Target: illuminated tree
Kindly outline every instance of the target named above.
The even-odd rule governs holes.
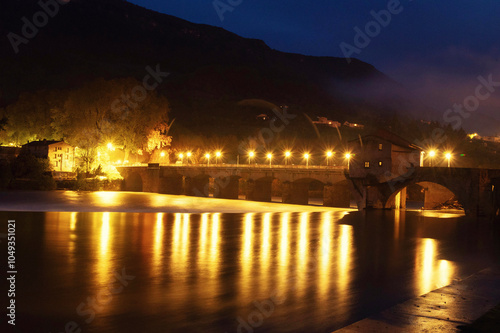
[[[54,127],[59,135],[63,137],[71,144],[80,148],[81,160],[88,170],[98,167],[92,164],[96,161],[97,147],[111,142],[125,152],[124,160],[128,159],[129,153],[138,151],[148,144],[148,136],[156,130],[160,133],[158,139],[161,145],[165,145],[165,139],[160,135],[164,133],[163,123],[167,124],[169,107],[167,100],[154,91],[150,91],[143,96],[133,98],[133,91],[143,84],[133,79],[118,79],[108,81],[101,79],[86,84],[78,89],[69,92],[63,107],[52,110],[52,117],[54,121]]]
[[[146,151],[152,154],[151,155],[150,162],[156,162],[160,161],[160,156],[162,150],[166,153],[165,159],[161,161],[168,163],[169,161],[169,150],[165,151],[165,147],[170,147],[172,141],[172,137],[168,135],[168,133],[173,123],[173,120],[170,124],[163,122],[156,125],[149,133],[147,137]]]

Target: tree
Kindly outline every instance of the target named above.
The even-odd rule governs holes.
[[[159,96],[154,90],[139,98],[133,99],[133,93],[143,83],[130,79],[117,79],[108,81],[101,79],[90,82],[78,89],[69,92],[62,108],[54,109],[52,113],[53,125],[59,135],[67,139],[68,143],[79,148],[81,158],[87,169],[94,168],[93,164],[97,153],[96,149],[99,145],[103,146],[110,142],[116,147],[122,148],[125,152],[125,159],[128,159],[128,154],[144,148],[147,144],[150,133],[156,129],[161,129],[164,123],[168,122],[168,102],[163,96]]]
[[[147,137],[147,142],[146,151],[151,154],[150,162],[156,162],[160,161],[161,150],[165,148],[170,146],[172,141],[172,137],[167,135],[173,123],[173,121],[169,124],[166,122],[162,122],[156,125],[149,133]],[[169,162],[168,153],[164,161],[167,163]]]
[[[8,140],[18,146],[26,143],[30,141],[35,141],[45,139],[53,139],[55,134],[52,126],[51,109],[62,101],[57,91],[47,91],[43,90],[32,93],[25,93],[21,94],[16,102],[8,106],[4,111],[4,117],[7,118],[3,126],[5,130],[4,139]]]

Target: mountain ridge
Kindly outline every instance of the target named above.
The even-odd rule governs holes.
[[[1,104],[4,106],[14,101],[21,92],[45,89],[70,89],[91,80],[101,77],[108,79],[130,76],[140,80],[147,74],[145,67],[158,65],[163,70],[172,73],[158,89],[170,102],[173,116],[184,126],[207,132],[222,119],[235,117],[244,122],[254,110],[241,116],[237,101],[245,99],[265,99],[278,105],[285,104],[297,113],[306,113],[312,118],[324,116],[338,120],[374,120],[395,115],[421,114],[426,108],[414,100],[407,90],[371,65],[354,58],[350,65],[343,58],[310,56],[273,50],[262,40],[245,38],[219,27],[194,23],[166,14],[156,12],[122,0],[74,0],[59,7],[59,11],[26,45],[19,44],[19,53],[15,54],[7,38],[0,41],[0,69],[4,75],[0,78]],[[41,9],[37,1],[30,1],[2,3],[0,33],[5,36],[10,32],[20,34],[23,16],[29,19]]]

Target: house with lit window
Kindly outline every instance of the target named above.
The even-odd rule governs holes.
[[[384,130],[378,130],[372,134],[366,135],[349,142],[349,148],[351,152],[351,158],[349,166],[349,175],[353,178],[366,178],[378,182],[385,182],[391,179],[404,175],[414,168],[419,167],[423,149],[417,146],[395,134]]]
[[[63,141],[54,141],[44,140],[42,141],[36,141],[23,145],[23,149],[27,150],[33,155],[38,158],[46,158],[48,159],[52,170],[56,172],[72,172],[75,164],[75,148]]]

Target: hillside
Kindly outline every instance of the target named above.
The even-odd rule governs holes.
[[[12,103],[21,92],[45,89],[70,89],[97,78],[135,77],[141,81],[147,73],[146,66],[157,67],[170,74],[157,89],[168,98],[171,108],[171,118],[176,118],[176,127],[183,131],[213,133],[214,129],[224,134],[240,134],[253,131],[240,129],[246,126],[254,127],[255,115],[266,111],[253,107],[241,107],[238,102],[245,99],[262,99],[278,105],[287,105],[293,114],[307,114],[310,119],[322,116],[341,121],[376,122],[395,114],[403,115],[422,114],[429,111],[425,106],[418,104],[405,89],[369,64],[354,60],[350,65],[342,58],[305,56],[272,50],[263,41],[243,38],[221,28],[191,23],[175,17],[148,10],[121,0],[74,0],[59,8],[59,12],[25,44],[20,44],[17,55],[7,38],[2,38],[0,44],[0,107]],[[35,0],[2,2],[0,6],[0,34],[4,36],[11,32],[21,35],[23,16],[33,21],[33,15],[42,10]]]

